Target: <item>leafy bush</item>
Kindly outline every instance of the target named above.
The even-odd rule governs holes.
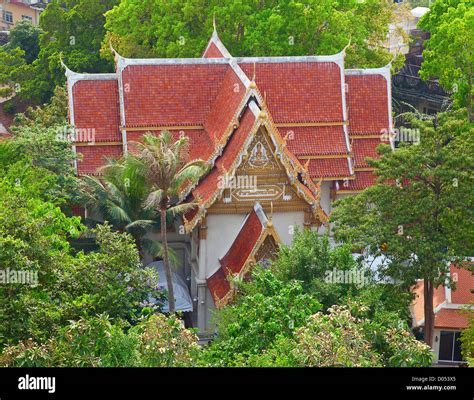
[[[0,285],[0,309],[2,320],[0,327],[0,346],[31,338],[36,341],[44,342],[69,320],[107,312],[112,318],[121,318],[133,321],[139,317],[150,295],[156,298],[162,297],[162,292],[157,290],[156,272],[142,268],[133,240],[129,235],[112,232],[109,226],[100,226],[94,231],[100,251],[94,253],[73,255],[68,240],[85,230],[78,217],[68,218],[53,204],[31,197],[27,187],[15,185],[5,180],[0,180],[0,269],[6,271],[29,271],[37,276],[37,285],[14,283]]]
[[[383,327],[379,327],[381,336],[388,344],[390,351],[386,354],[379,352],[374,342],[375,335],[368,328],[373,327],[370,320],[358,318],[353,314],[348,306],[334,306],[328,310],[328,315],[319,312],[309,318],[307,324],[298,329],[293,338],[281,337],[268,350],[250,358],[248,365],[252,366],[267,367],[275,366],[298,367],[308,366],[317,367],[402,367],[400,366],[415,367],[429,366],[431,362],[431,349],[411,336],[406,329],[398,328],[383,329]]]
[[[144,319],[130,330],[124,321],[118,320],[114,325],[108,316],[104,314],[95,317],[85,318],[70,322],[68,326],[61,329],[56,337],[50,339],[44,344],[39,344],[30,339],[24,341],[14,346],[8,346],[0,357],[0,366],[21,367],[160,367],[189,366],[193,365],[198,350],[197,337],[194,333],[185,329],[176,316],[153,315]]]
[[[463,359],[468,362],[469,366],[474,367],[474,311],[470,310],[466,310],[465,312],[467,315],[469,322],[469,326],[461,332],[461,342]]]
[[[305,230],[296,232],[291,246],[281,246],[277,258],[271,268],[277,276],[284,281],[299,280],[305,292],[314,294],[326,309],[340,301],[346,295],[359,292],[355,284],[341,285],[325,282],[327,272],[335,269],[340,271],[355,270],[362,270],[362,268],[352,255],[350,245],[331,247],[328,236],[320,237],[317,231]]]
[[[200,349],[197,343],[198,338],[193,331],[184,328],[182,322],[174,314],[167,317],[161,314],[156,314],[145,320],[131,329],[131,333],[135,335],[139,338],[137,350],[140,356],[140,360],[139,365],[146,367],[178,367],[193,366],[196,361],[198,353]]]
[[[361,265],[360,260],[354,258],[350,244],[340,244],[336,246],[331,246],[328,235],[322,237],[315,231],[305,230],[296,232],[291,246],[281,246],[278,255],[272,266],[272,270],[278,278],[285,282],[296,280],[300,282],[304,290],[317,298],[325,310],[336,304],[346,304],[352,300],[358,299],[368,307],[370,311],[368,318],[374,318],[376,313],[381,318],[396,320],[402,319],[408,321],[411,317],[408,309],[412,299],[411,293],[398,285],[376,282],[371,271]],[[363,274],[365,281],[363,285],[326,282],[327,272],[335,270],[340,271],[356,271]],[[384,312],[390,314],[383,317]],[[397,314],[395,319],[393,313]]]
[[[257,268],[253,272],[251,281],[241,283],[240,294],[235,303],[227,306],[216,314],[218,334],[216,339],[204,352],[200,361],[205,365],[214,366],[234,366],[245,365],[248,357],[259,354],[270,346],[279,336],[291,337],[298,327],[302,326],[308,317],[320,309],[321,305],[317,300],[305,293],[300,283],[295,281],[287,283],[280,280],[269,270]]]

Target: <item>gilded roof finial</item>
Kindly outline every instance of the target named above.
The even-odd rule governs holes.
[[[256,64],[254,61],[253,66],[253,73],[251,81],[249,87],[255,89],[256,87],[256,81],[255,83],[256,77]]]
[[[214,12],[213,17],[213,29],[215,33],[217,33],[216,24],[216,17]]]
[[[309,164],[310,163],[310,159],[308,159],[306,163],[304,165],[304,171],[307,172],[308,172]]]

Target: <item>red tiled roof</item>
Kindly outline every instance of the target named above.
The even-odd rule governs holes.
[[[121,141],[119,104],[117,80],[83,80],[76,83],[73,88],[74,108],[74,121],[76,129],[83,129],[86,131],[93,130],[96,143],[99,142]],[[77,135],[80,136],[80,130]]]
[[[365,189],[370,186],[375,185],[377,176],[371,171],[355,171],[355,180],[349,180],[340,185],[339,190],[342,191],[361,191]]]
[[[354,165],[355,168],[361,168],[368,167],[366,160],[367,157],[377,159],[380,157],[376,150],[377,146],[382,143],[380,139],[374,138],[368,138],[366,139],[352,139],[352,151],[354,156],[353,158],[355,162]]]
[[[205,202],[215,194],[218,189],[219,177],[224,176],[238,155],[254,124],[256,119],[253,113],[247,108],[243,115],[238,128],[234,132],[231,136],[226,146],[222,155],[217,159],[213,168],[209,174],[205,177],[193,191],[194,198],[201,199],[201,202]]]
[[[468,319],[466,315],[466,311],[461,310],[457,309],[450,309],[442,308],[439,312],[435,314],[435,328],[456,329],[462,329],[467,328],[469,324]]]
[[[122,72],[122,79],[124,91],[124,105],[126,116],[126,123],[128,127],[149,126],[203,125],[210,110],[214,100],[218,94],[226,73],[230,66],[225,64],[166,64],[164,65],[129,65]]]
[[[84,175],[97,174],[97,169],[105,164],[105,158],[119,158],[122,153],[122,145],[115,145],[97,146],[92,145],[88,146],[83,146],[77,147],[77,153],[82,154],[82,160],[78,160],[77,164],[78,166],[78,175]]]
[[[210,42],[203,55],[203,58],[220,58],[224,57],[224,56],[220,50],[218,48],[213,42]]]
[[[350,122],[349,129],[351,135],[374,134],[382,134],[382,129],[389,129],[389,122],[387,92],[387,81],[381,74],[374,74],[372,75],[346,75],[345,79],[348,86],[347,100],[348,114]]]
[[[343,117],[342,108],[342,103],[340,67],[335,62],[297,62],[285,63],[255,63],[256,83],[262,94],[266,93],[268,109],[276,123],[311,122],[327,122],[342,121]],[[239,64],[249,77],[253,76],[254,64]]]
[[[238,111],[238,107],[242,101],[246,93],[246,89],[242,82],[232,68],[229,68],[226,72],[221,86],[204,124],[205,129],[209,132],[210,138],[217,142],[222,136],[226,129],[232,121]]]
[[[217,305],[230,292],[231,288],[229,279],[233,276],[240,274],[246,262],[252,253],[265,228],[256,211],[255,208],[248,215],[235,239],[227,252],[223,258],[219,260],[221,266],[216,272],[207,279],[208,287]],[[254,207],[259,207],[262,214],[263,211],[258,204]]]
[[[342,126],[331,126],[327,127],[296,127],[278,128],[283,137],[287,137],[287,146],[290,151],[297,156],[326,155],[348,154],[344,132]]]
[[[239,73],[252,77],[255,69],[256,84],[282,137],[292,130],[287,141],[287,156],[293,160],[297,158],[312,156],[348,155],[345,128],[341,126],[290,126],[296,124],[336,122],[342,124],[344,117],[344,96],[346,98],[349,135],[378,135],[389,123],[389,109],[387,97],[387,81],[379,72],[347,71],[344,79],[347,84],[346,96],[342,93],[341,71],[343,58],[325,60],[301,59],[234,59],[241,67],[234,67],[221,56],[229,54],[214,32],[202,57],[214,60],[168,60],[137,61],[120,58],[117,70],[123,88],[123,108],[128,140],[138,140],[142,133],[129,129],[168,127],[192,126],[193,130],[185,130],[184,134],[190,136],[190,157],[208,160],[216,153],[216,143],[220,138],[225,146],[226,135],[239,108],[247,91],[241,79],[248,80]],[[96,142],[122,142],[118,80],[107,77],[80,75],[67,71],[73,85],[73,107],[76,128],[95,129]],[[242,131],[236,131],[227,144],[225,152],[209,175],[201,182],[195,194],[206,196],[215,184],[213,180],[231,164],[248,134]],[[312,159],[309,166],[311,178],[336,179],[350,175],[347,159],[341,158]],[[365,167],[364,157],[374,155],[375,139],[353,139],[353,152],[355,167]],[[356,172],[356,181],[349,190],[361,190],[374,182],[370,173]],[[98,155],[86,149],[91,166],[82,165],[78,172],[90,171],[98,164]],[[101,146],[96,152],[112,153]],[[256,93],[257,103],[262,99]]]
[[[470,291],[474,289],[474,276],[471,271],[466,268],[459,268],[451,264],[451,270],[450,268],[451,275],[457,282],[455,290],[452,290],[451,298],[451,302],[455,304],[468,304],[474,302],[474,294]]]
[[[311,177],[315,178],[338,177],[347,177],[351,175],[350,172],[347,157],[343,158],[335,158],[315,159],[311,159],[308,165],[308,171]],[[306,160],[299,160],[302,164],[306,164]]]
[[[254,209],[247,218],[242,228],[226,254],[220,261],[221,266],[227,273],[238,274],[241,270],[252,251],[264,228],[264,227]]]
[[[222,268],[219,268],[214,274],[207,279],[207,285],[215,301],[224,298],[228,294],[231,289],[229,281],[226,274]]]
[[[176,130],[172,131],[173,137],[176,139],[179,135],[183,134],[189,138],[189,155],[187,161],[189,161],[197,159],[208,160],[214,150],[214,146],[209,137],[208,133],[203,129],[187,129],[179,131]],[[140,131],[127,131],[127,139],[129,142],[134,141],[140,142],[143,135],[146,133],[158,135],[162,132],[159,131],[151,130],[146,132]]]

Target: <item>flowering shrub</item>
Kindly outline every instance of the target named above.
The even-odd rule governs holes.
[[[378,334],[367,328],[373,326],[371,321],[354,316],[348,306],[333,306],[328,311],[328,315],[318,312],[309,318],[307,324],[299,328],[292,339],[280,337],[268,351],[264,351],[261,355],[250,358],[248,365],[255,366],[287,366],[338,367],[424,367],[431,365],[431,349],[423,343],[418,341],[403,328],[386,328],[379,326],[379,330],[387,344],[381,347],[377,344]]]
[[[61,330],[57,337],[51,339],[44,344],[39,344],[30,339],[24,341],[14,346],[7,346],[0,357],[0,366],[21,367],[158,367],[189,366],[193,365],[198,349],[197,337],[194,333],[184,328],[181,322],[176,316],[166,317],[160,314],[151,316],[142,320],[139,324],[127,331],[127,324],[120,320],[113,324],[107,315],[103,315],[87,319],[82,318],[77,321],[71,321],[67,327]]]
[[[309,316],[320,310],[321,305],[315,298],[305,293],[300,283],[295,281],[286,283],[278,279],[271,270],[256,268],[253,273],[251,282],[242,282],[238,288],[241,292],[234,303],[225,307],[215,315],[218,329],[218,335],[216,339],[209,347],[204,350],[200,361],[207,366],[247,366],[247,359],[252,358],[271,346],[278,336],[292,337],[295,331],[304,324]]]
[[[334,306],[328,310],[329,314],[325,315],[320,312],[310,317],[307,325],[299,329],[296,335],[296,340],[298,344],[295,350],[299,360],[307,366],[330,367],[370,367],[380,366],[380,356],[374,352],[371,343],[364,335],[360,320],[352,316],[348,308],[343,306]]]
[[[184,328],[182,322],[174,315],[167,317],[162,314],[156,314],[143,321],[142,323],[133,328],[131,333],[137,335],[138,339],[138,343],[137,350],[140,356],[140,366],[153,367],[159,366],[168,367],[175,367],[192,366],[199,350],[197,342],[198,338],[195,333],[190,330]]]

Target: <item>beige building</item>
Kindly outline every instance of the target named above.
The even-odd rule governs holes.
[[[45,4],[32,0],[0,0],[0,30],[9,30],[15,26],[20,20],[29,20],[34,25],[38,25],[40,13],[41,13]]]

